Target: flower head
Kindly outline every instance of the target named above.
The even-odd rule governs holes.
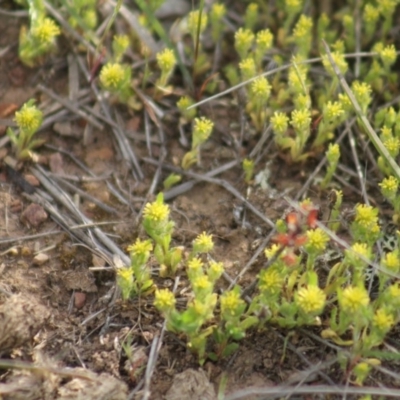
[[[269,269],[261,271],[259,275],[259,287],[260,291],[265,292],[272,295],[276,295],[282,292],[284,284],[284,279],[283,275],[279,273],[276,269],[269,268]]]
[[[172,49],[167,48],[162,51],[158,53],[157,53],[156,57],[158,66],[159,66],[160,70],[166,73],[170,73],[173,69],[176,64],[176,59],[174,53]]]
[[[211,12],[210,13],[211,19],[216,21],[220,22],[223,17],[225,16],[226,12],[226,7],[224,4],[220,3],[214,3],[211,8]]]
[[[270,49],[273,43],[273,36],[270,30],[269,29],[265,29],[260,31],[259,31],[256,36],[256,40],[257,50],[258,51],[263,53],[269,49]]]
[[[204,31],[207,26],[208,21],[208,17],[206,13],[202,12],[199,11],[201,10],[195,10],[190,12],[187,18],[188,27],[191,34],[193,38],[195,38],[197,34],[198,29],[199,29],[201,34]]]
[[[213,260],[211,262],[210,260],[208,271],[207,269],[207,274],[210,280],[210,281],[214,282],[218,279],[220,278],[224,271],[224,264],[221,262],[217,262]]]
[[[235,36],[235,48],[239,54],[240,58],[243,59],[245,58],[252,45],[254,41],[254,35],[252,31],[248,29],[240,28],[236,31]]]
[[[343,310],[349,313],[357,313],[361,310],[368,306],[370,300],[367,291],[362,287],[355,287],[349,286],[342,291],[339,295],[339,302]]]
[[[370,259],[371,255],[371,249],[366,243],[362,243],[356,242],[350,248],[345,250],[345,255],[347,262],[351,264],[356,270],[363,270],[367,265],[364,259]]]
[[[126,71],[123,66],[119,63],[108,63],[101,69],[100,76],[100,81],[103,87],[107,90],[114,91],[118,91],[121,87],[126,77]]]
[[[340,53],[336,51],[331,53],[332,58],[334,62],[337,66],[342,74],[345,74],[348,68],[348,65],[343,55],[343,54]],[[335,76],[335,73],[332,66],[331,65],[329,59],[327,55],[323,55],[322,59],[323,65],[327,72],[334,76]]]
[[[355,209],[356,213],[355,218],[355,222],[360,226],[366,229],[373,229],[375,232],[375,226],[377,226],[378,222],[378,209],[375,208],[371,206],[364,204],[358,204]],[[379,230],[379,225],[378,228]]]
[[[135,243],[129,246],[127,250],[134,256],[143,255],[149,254],[150,252],[153,248],[152,242],[149,240],[142,240],[138,238]]]
[[[363,15],[363,20],[364,20],[366,24],[371,23],[375,23],[379,18],[379,9],[373,5],[369,3],[367,3],[364,8]]]
[[[397,179],[393,176],[389,176],[388,178],[384,178],[380,184],[379,185],[381,188],[382,193],[389,201],[394,200],[397,194],[399,183]]]
[[[188,263],[188,268],[193,271],[202,271],[203,265],[203,263],[200,258],[194,257]]]
[[[211,252],[214,246],[212,238],[212,235],[205,234],[207,233],[205,232],[204,232],[197,236],[193,243],[193,248],[194,252],[199,253],[206,253]]]
[[[381,308],[376,311],[374,316],[373,319],[373,323],[375,327],[381,331],[387,332],[388,331],[393,327],[394,323],[395,322],[392,314],[388,313],[385,309]]]
[[[222,314],[227,315],[233,316],[237,314],[243,306],[245,302],[241,299],[239,291],[234,289],[226,292],[220,297],[221,311]]]
[[[328,160],[330,164],[332,164],[336,165],[339,160],[340,156],[340,148],[338,144],[336,143],[330,143],[328,147],[328,149],[326,153],[327,160]]]
[[[385,47],[380,51],[380,56],[383,63],[386,68],[389,68],[395,62],[397,57],[396,50],[394,46],[395,45],[389,45]]]
[[[364,82],[354,81],[352,84],[352,89],[357,100],[362,108],[365,110],[372,100],[371,93],[372,93],[372,89],[370,85],[368,83]]]
[[[274,244],[270,247],[265,249],[264,252],[266,258],[269,259],[270,259],[275,256],[275,255],[278,251],[280,248],[281,247],[277,244]]]
[[[336,121],[341,118],[344,113],[344,110],[341,103],[338,101],[333,102],[329,101],[328,101],[324,109],[324,119],[325,119],[330,122],[334,123],[338,122]]]
[[[127,35],[115,35],[113,39],[113,43],[112,45],[114,53],[115,59],[119,60],[128,48],[130,43],[129,38]]]
[[[293,31],[293,36],[295,39],[299,39],[304,40],[304,36],[305,37],[310,35],[312,30],[313,24],[311,17],[302,14],[299,19]]]
[[[306,109],[301,109],[303,110],[294,110],[291,115],[291,124],[295,129],[296,130],[301,132],[302,131],[308,130],[310,129],[311,119],[310,111]]]
[[[388,151],[392,157],[396,157],[398,155],[400,148],[400,139],[397,137],[390,136],[392,137],[387,137],[383,138],[382,142],[385,147]]]
[[[271,117],[270,121],[273,129],[276,134],[281,135],[285,134],[288,128],[288,123],[289,119],[287,115],[285,113],[281,112],[275,112],[273,116]]]
[[[295,300],[300,309],[307,314],[315,314],[320,313],[323,309],[326,300],[326,296],[324,292],[317,286],[307,286],[309,287],[304,287],[298,290]]]
[[[253,78],[256,74],[256,65],[253,57],[246,57],[248,58],[244,58],[239,64],[239,67],[241,74],[243,80],[247,80]]]
[[[32,29],[31,32],[32,36],[38,40],[41,44],[50,45],[53,43],[55,37],[61,33],[59,28],[54,21],[48,18],[43,18],[38,21]]]
[[[214,124],[212,121],[207,118],[203,117],[199,118],[195,118],[194,121],[193,136],[192,145],[192,149],[195,149],[202,144],[208,139],[211,134]]]
[[[203,275],[195,278],[192,283],[192,286],[195,292],[199,291],[203,291],[208,292],[212,289],[212,283],[209,281],[208,276],[204,275]]]
[[[189,110],[188,111],[188,107],[189,107],[194,104],[194,103],[193,99],[187,96],[183,96],[178,100],[177,105],[178,108],[184,118],[189,121],[193,120],[193,118],[195,118],[197,112],[195,107]]]
[[[34,105],[35,100],[30,100],[24,104],[20,110],[15,113],[15,121],[20,129],[20,130],[25,132],[31,134],[35,133],[40,127],[42,123],[43,115],[41,111]]]
[[[261,76],[262,77],[257,77],[252,83],[250,89],[251,94],[253,99],[258,102],[264,104],[268,99],[270,95],[271,90],[271,86],[266,78]]]
[[[329,241],[329,237],[322,229],[318,228],[315,229],[306,231],[306,235],[308,240],[305,246],[306,250],[310,252],[315,252],[320,253],[326,249],[327,244]]]
[[[149,219],[150,220],[155,222],[159,222],[164,221],[168,219],[170,210],[168,205],[156,200],[155,202],[149,203],[146,204],[143,213],[144,217]]]
[[[384,257],[383,258],[382,263],[385,268],[395,273],[399,272],[400,266],[400,262],[398,250],[397,250],[390,252],[386,253]]]
[[[168,289],[161,289],[155,291],[155,295],[154,306],[158,309],[163,312],[167,312],[172,310],[174,308],[176,301],[174,294]]]

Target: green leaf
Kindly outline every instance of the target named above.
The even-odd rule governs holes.
[[[228,344],[223,351],[222,354],[223,357],[227,357],[234,353],[239,348],[239,344],[234,342],[229,344]]]

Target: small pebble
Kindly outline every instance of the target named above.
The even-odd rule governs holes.
[[[44,209],[40,205],[33,203],[32,203],[22,212],[21,217],[21,221],[25,224],[31,227],[37,228],[38,227],[48,218],[48,216]]]

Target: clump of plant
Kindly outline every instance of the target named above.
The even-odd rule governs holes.
[[[326,253],[330,238],[326,231],[319,225],[317,208],[308,200],[302,202],[297,210],[290,212],[284,221],[277,221],[278,234],[274,238],[275,243],[264,251],[269,264],[259,272],[255,295],[246,302],[239,285],[218,295],[216,285],[224,270],[223,264],[212,259],[210,255],[214,247],[211,235],[202,232],[193,242],[191,249],[183,259],[183,248],[171,247],[171,236],[174,224],[169,218],[169,209],[160,193],[156,201],[145,206],[143,226],[151,239],[139,240],[130,248],[132,263],[130,268],[119,271],[118,278],[125,299],[134,295],[149,295],[155,289],[154,306],[165,316],[168,330],[186,336],[189,350],[197,354],[201,364],[208,358],[215,360],[232,354],[251,327],[266,328],[270,325],[293,329],[305,325],[323,326],[322,336],[350,349],[339,354],[344,371],[350,367],[356,384],[362,384],[371,368],[379,362],[374,355],[388,333],[400,319],[399,307],[400,287],[398,283],[390,283],[390,276],[400,273],[400,257],[398,248],[383,254],[379,262],[380,267],[375,272],[380,280],[376,298],[372,301],[365,286],[369,278],[374,244],[381,234],[377,209],[363,204],[356,205],[354,219],[349,227],[353,242],[344,252],[344,258],[331,268],[325,282],[321,282],[317,260]],[[160,267],[160,276],[172,276],[177,273],[179,264],[185,270],[188,284],[186,304],[177,308],[175,295],[171,290],[155,286],[150,274],[149,261],[153,256]],[[330,225],[334,230],[338,229],[336,218],[342,202],[342,194],[336,190],[333,203]],[[331,317],[321,319],[327,312]]]
[[[7,130],[7,134],[11,141],[15,150],[16,158],[19,160],[28,160],[32,158],[33,154],[33,150],[43,144],[43,140],[34,138],[34,136],[41,126],[43,118],[42,112],[36,107],[34,99],[31,99],[22,106],[20,110],[16,112],[14,119],[18,127],[19,131],[14,131],[10,126]]]
[[[21,61],[28,66],[32,67],[41,62],[44,56],[55,49],[56,39],[61,33],[60,29],[55,22],[46,15],[44,4],[42,0],[32,0],[28,2],[29,6],[29,10],[30,24],[29,28],[25,26],[22,26],[19,39],[19,56]]]

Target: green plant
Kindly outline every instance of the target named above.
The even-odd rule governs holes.
[[[123,298],[127,299],[131,297],[142,295],[144,296],[150,293],[154,288],[153,281],[151,277],[151,272],[148,266],[148,263],[153,246],[152,242],[149,240],[143,240],[137,239],[135,243],[127,248],[130,253],[131,263],[129,267],[120,268],[117,272],[117,280],[118,284],[121,289]]]
[[[35,100],[31,99],[22,106],[20,110],[15,113],[15,121],[19,129],[19,132],[15,132],[10,126],[7,130],[7,134],[14,146],[17,159],[22,160],[28,160],[32,158],[33,154],[33,150],[43,144],[43,140],[39,139],[34,139],[34,136],[41,126],[43,118],[43,114],[35,105]]]
[[[195,118],[193,122],[193,128],[192,139],[191,150],[185,154],[182,160],[182,168],[187,169],[197,162],[198,164],[200,161],[200,148],[203,143],[208,139],[212,132],[214,125],[212,121],[205,117]]]
[[[55,49],[55,42],[56,38],[61,32],[59,28],[54,21],[46,16],[44,4],[42,0],[28,0],[29,8],[30,24],[29,29],[25,26],[21,27],[19,42],[19,56],[22,62],[28,66],[32,67],[41,61],[43,56]]]

